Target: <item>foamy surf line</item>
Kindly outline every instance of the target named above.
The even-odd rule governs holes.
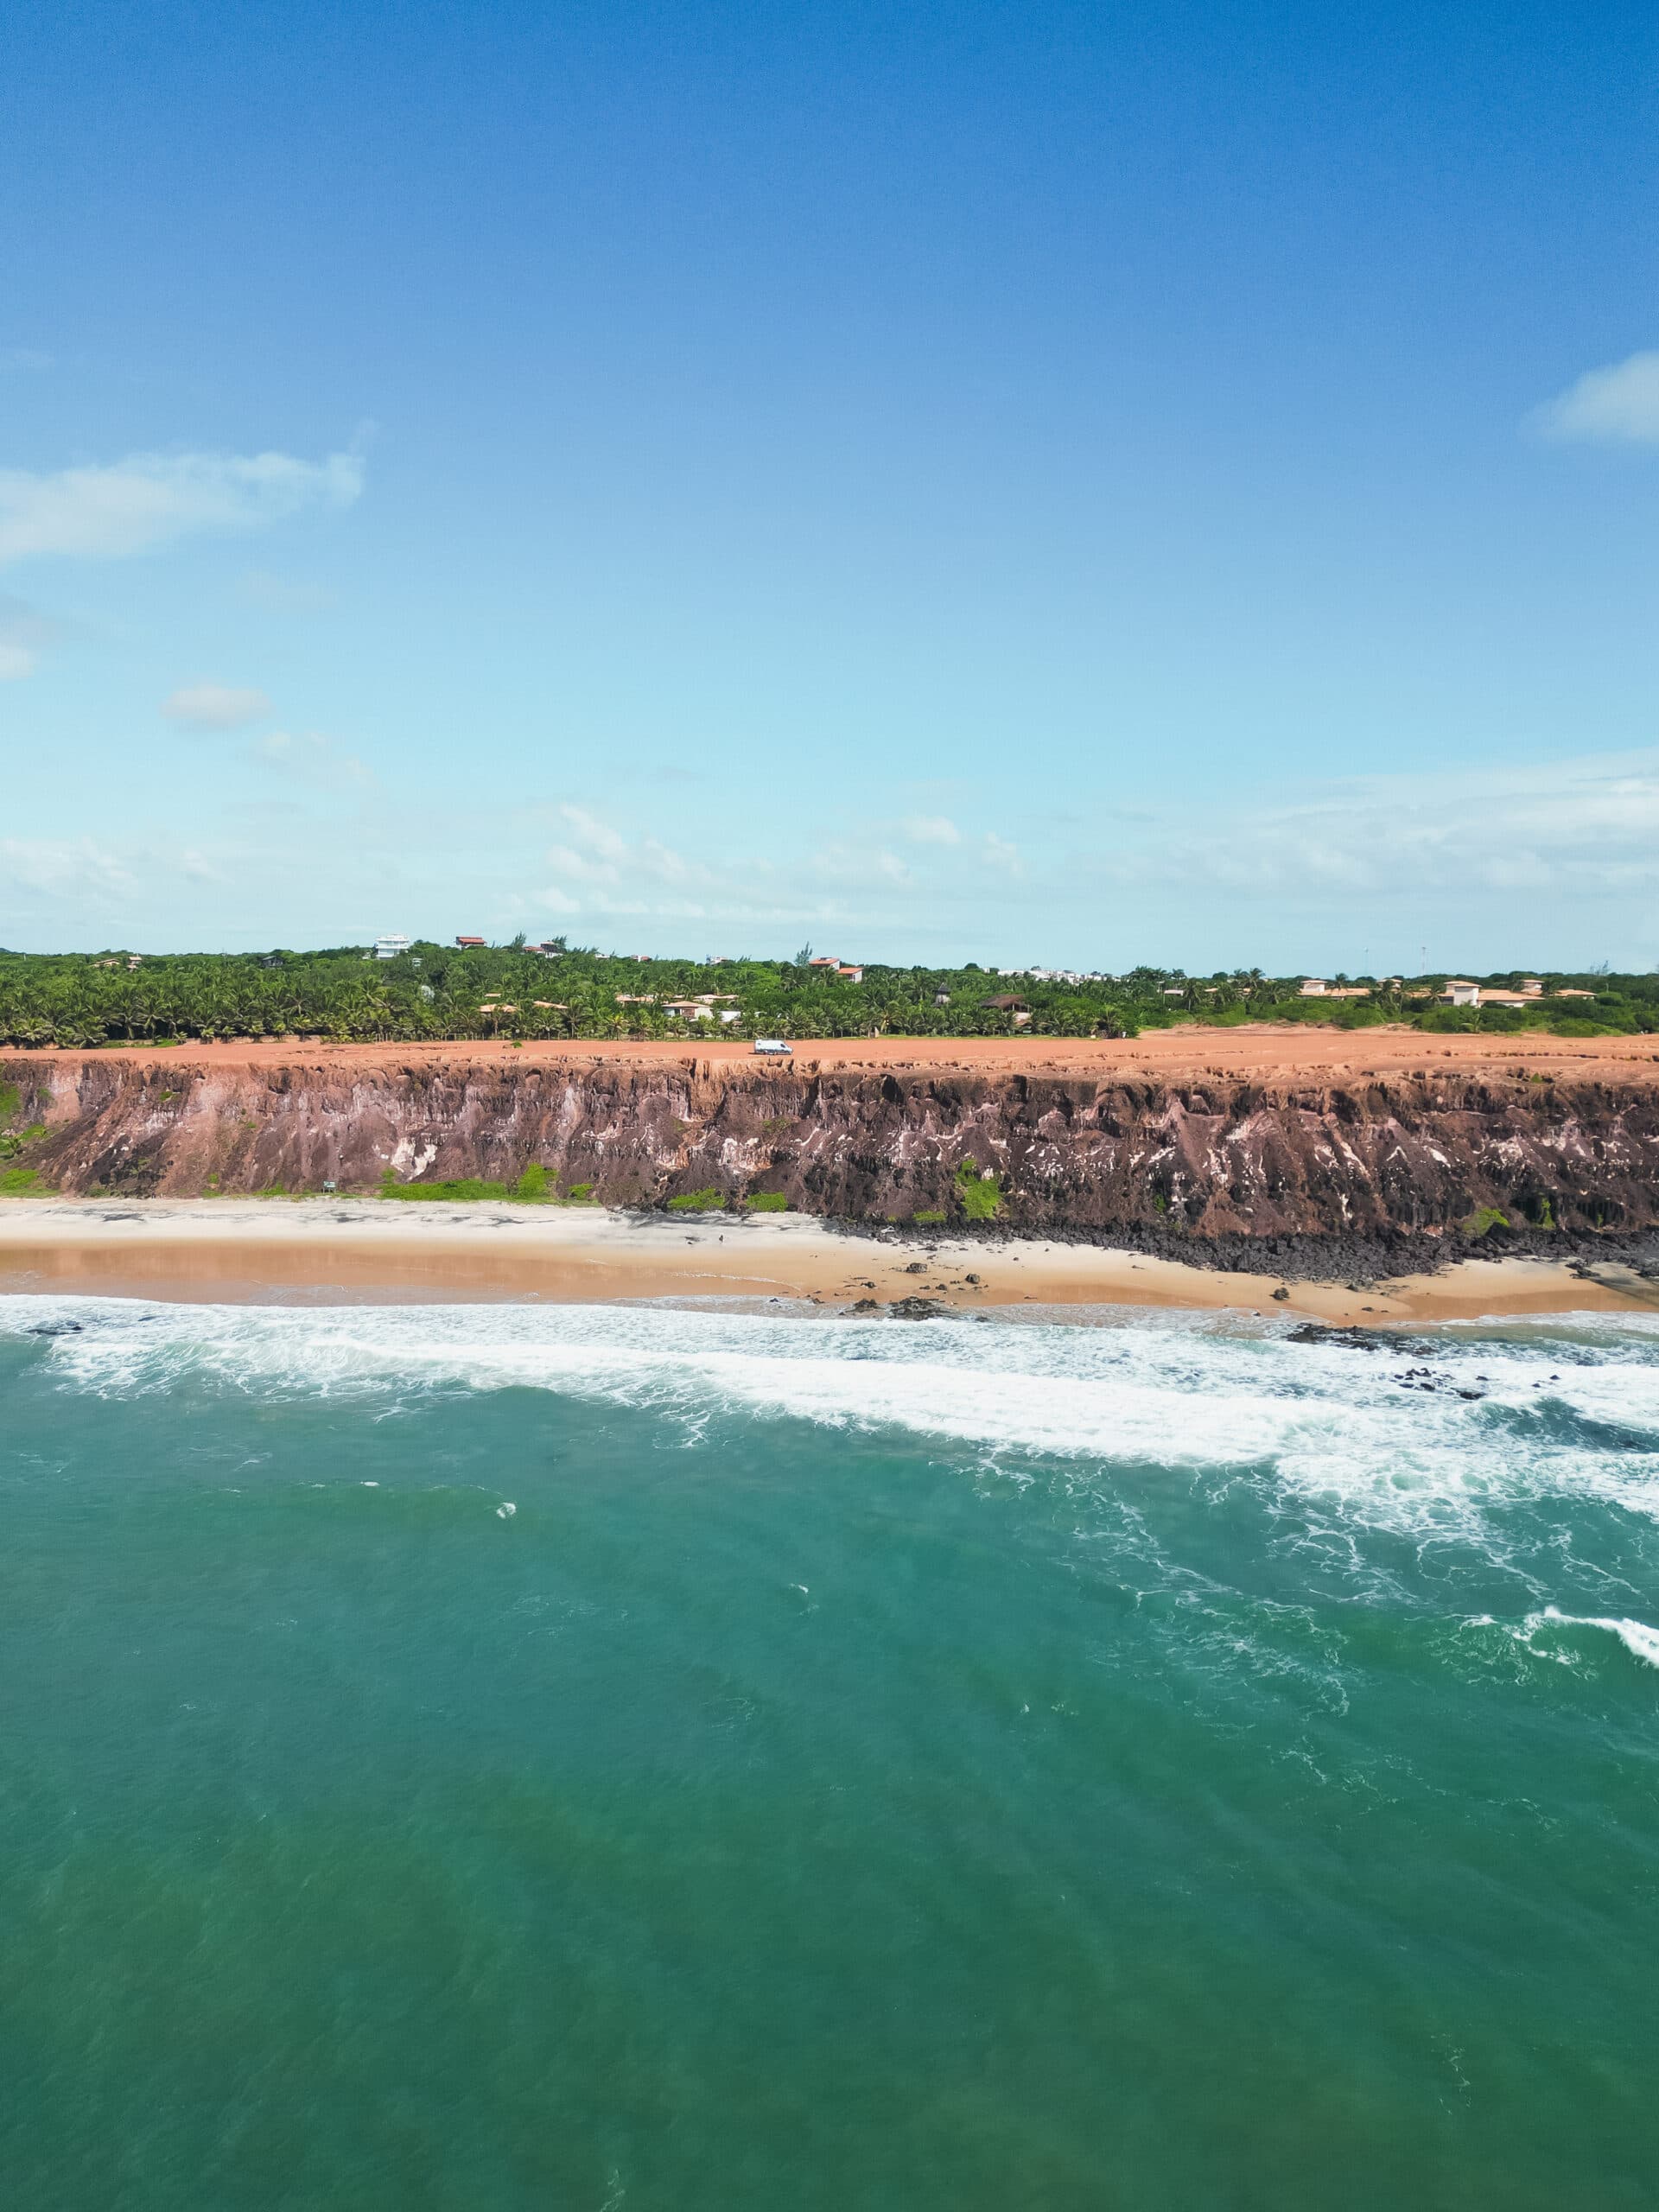
[[[715,1416],[802,1419],[825,1427],[905,1433],[993,1456],[1035,1454],[1114,1467],[1268,1470],[1279,1480],[1395,1524],[1444,1529],[1496,1501],[1555,1493],[1596,1498],[1659,1519],[1659,1338],[1649,1325],[1576,1321],[1569,1341],[1510,1325],[1499,1337],[1447,1333],[1421,1354],[1227,1331],[1204,1319],[1036,1329],[697,1311],[659,1306],[160,1307],[135,1300],[21,1297],[0,1302],[0,1336],[35,1344],[56,1387],[109,1395],[162,1394],[189,1384],[264,1398],[361,1397],[424,1391],[534,1389],[582,1401],[657,1410],[701,1425]]]
[[[1575,1663],[1576,1655],[1571,1646],[1539,1650],[1537,1638],[1558,1629],[1586,1629],[1612,1635],[1633,1656],[1644,1664],[1659,1670],[1659,1630],[1631,1617],[1573,1614],[1551,1605],[1529,1613],[1517,1627],[1506,1627],[1490,1615],[1475,1616],[1465,1624],[1471,1628],[1502,1628],[1504,1634],[1535,1655],[1549,1657],[1567,1667]]]

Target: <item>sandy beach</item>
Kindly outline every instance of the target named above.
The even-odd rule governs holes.
[[[1598,1262],[1589,1273],[1554,1261],[1525,1257],[1460,1261],[1439,1272],[1366,1286],[1217,1271],[1122,1250],[1032,1239],[988,1242],[855,1235],[808,1217],[673,1217],[496,1203],[390,1205],[373,1199],[101,1200],[45,1198],[0,1201],[0,1291],[136,1296],[185,1301],[538,1300],[559,1302],[684,1298],[804,1301],[838,1309],[923,1298],[953,1311],[1122,1306],[1287,1314],[1335,1325],[1370,1325],[1577,1311],[1659,1313],[1659,1287],[1618,1262]]]

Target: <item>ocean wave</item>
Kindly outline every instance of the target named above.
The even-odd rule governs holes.
[[[1648,1665],[1659,1669],[1659,1630],[1637,1619],[1620,1617],[1583,1616],[1567,1613],[1552,1605],[1528,1617],[1524,1626],[1528,1637],[1546,1624],[1592,1629],[1612,1634],[1633,1656]]]
[[[1577,1664],[1580,1655],[1569,1644],[1563,1648],[1553,1631],[1567,1629],[1591,1630],[1613,1636],[1638,1662],[1659,1669],[1659,1630],[1634,1617],[1573,1614],[1552,1604],[1528,1613],[1518,1624],[1505,1623],[1487,1613],[1471,1617],[1462,1624],[1467,1629],[1494,1630],[1529,1651],[1568,1667]]]
[[[672,1413],[701,1427],[713,1416],[795,1417],[823,1426],[896,1430],[1000,1458],[1018,1454],[1179,1470],[1262,1469],[1302,1493],[1340,1497],[1346,1511],[1418,1529],[1452,1525],[1466,1508],[1521,1494],[1567,1491],[1659,1519],[1659,1338],[1627,1326],[1446,1334],[1376,1348],[1231,1330],[1206,1316],[1090,1327],[1010,1328],[954,1319],[924,1324],[627,1306],[357,1306],[327,1308],[158,1306],[132,1300],[25,1297],[0,1301],[0,1336],[33,1339],[59,1387],[108,1395],[168,1392],[187,1381],[263,1397],[368,1396],[424,1390],[527,1389]]]

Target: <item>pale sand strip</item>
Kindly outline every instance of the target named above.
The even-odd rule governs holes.
[[[1222,1272],[1103,1248],[1030,1239],[982,1244],[944,1236],[929,1243],[847,1235],[809,1217],[642,1217],[589,1208],[340,1200],[98,1200],[55,1198],[0,1201],[0,1291],[131,1295],[194,1302],[285,1298],[597,1301],[689,1296],[809,1300],[833,1306],[920,1296],[968,1311],[1022,1306],[1129,1306],[1240,1311],[1364,1325],[1576,1311],[1659,1312],[1659,1287],[1617,1263],[1598,1263],[1593,1281],[1545,1259],[1464,1260],[1438,1274],[1402,1278],[1371,1290]]]

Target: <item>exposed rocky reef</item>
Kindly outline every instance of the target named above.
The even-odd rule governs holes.
[[[646,1208],[703,1192],[733,1202],[771,1192],[798,1211],[867,1224],[923,1219],[1103,1237],[1243,1265],[1283,1241],[1327,1237],[1357,1255],[1461,1229],[1533,1243],[1659,1227],[1659,1084],[1446,1071],[1332,1084],[938,1071],[818,1072],[810,1063],[762,1066],[701,1062],[500,1064],[416,1052],[397,1065],[298,1052],[283,1065],[151,1061],[105,1054],[7,1056],[0,1072],[13,1130],[44,1126],[14,1154],[49,1187],[119,1196],[378,1189],[383,1182],[476,1178],[512,1185],[528,1165],[544,1165],[551,1190]]]

